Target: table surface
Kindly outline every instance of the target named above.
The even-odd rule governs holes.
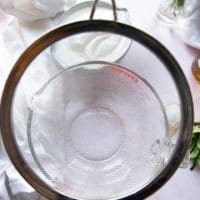
[[[118,0],[117,2],[118,6],[127,7],[131,16],[133,24],[136,27],[143,30],[152,35],[168,48],[180,64],[184,72],[190,86],[192,94],[194,104],[195,116],[195,120],[200,120],[200,86],[194,78],[191,72],[191,64],[196,55],[200,54],[200,50],[195,49],[184,44],[178,35],[168,26],[160,22],[157,18],[157,9],[159,4],[158,0],[145,1],[131,0],[132,1],[124,0]],[[148,200],[167,200],[171,199],[182,200],[198,200],[199,198],[200,169],[195,169],[197,170],[191,171],[188,169],[178,169],[172,178],[158,191],[150,197],[149,196]],[[8,55],[4,48],[3,49],[2,33],[5,28],[12,17],[0,10],[0,53],[1,57],[0,74],[2,67],[9,66],[12,64],[8,59]]]

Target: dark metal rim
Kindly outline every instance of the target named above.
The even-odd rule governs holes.
[[[15,64],[6,82],[1,101],[0,110],[0,121],[2,136],[7,152],[12,162],[23,177],[40,193],[50,199],[72,199],[54,191],[43,182],[31,169],[21,155],[15,139],[14,132],[12,129],[11,117],[13,96],[17,85],[24,72],[32,61],[40,52],[53,43],[63,38],[79,33],[91,31],[98,31],[113,32],[127,37],[140,43],[153,52],[165,65],[175,82],[178,90],[181,101],[182,117],[181,132],[173,155],[166,167],[156,178],[141,190],[129,196],[121,199],[126,200],[134,200],[143,199],[150,195],[160,188],[174,173],[179,166],[187,151],[190,145],[193,119],[193,105],[190,90],[184,74],[176,61],[166,48],[155,39],[142,31],[130,26],[112,21],[98,20],[94,20],[90,21],[84,21],[62,26],[48,33],[37,40],[25,51]]]

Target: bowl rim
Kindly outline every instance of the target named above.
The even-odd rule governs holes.
[[[68,24],[67,20],[70,16],[71,15],[82,9],[88,8],[92,9],[92,7],[94,3],[92,0],[88,0],[77,4],[73,6],[63,13],[59,18],[58,23],[57,25],[60,26],[64,24],[64,20],[66,25],[67,22]],[[52,44],[50,48],[51,53],[58,64],[64,68],[67,68],[66,62],[59,58],[57,51],[57,45],[60,45],[55,43],[56,44]],[[127,46],[128,47],[124,48],[123,53],[121,53],[121,55],[111,61],[112,62],[116,62],[122,59],[126,54],[130,48],[131,46],[132,40],[127,41]],[[117,12],[122,12],[126,13],[127,19],[126,25],[127,24],[131,24],[130,16],[128,10],[125,8],[117,7],[116,10],[117,14],[120,14]],[[110,9],[112,12],[112,6],[110,3],[100,0],[102,1],[98,1],[98,8]],[[117,21],[121,22],[120,21],[119,18]],[[73,22],[77,21],[78,20],[74,20]],[[88,14],[88,18],[89,20],[89,16]],[[82,20],[80,21],[84,21],[86,20]],[[70,23],[72,23],[71,21]]]
[[[75,34],[91,31],[98,31],[113,32],[131,39],[138,42],[154,53],[166,67],[176,84],[180,99],[180,103],[182,115],[180,130],[180,134],[172,156],[163,170],[147,185],[142,189],[128,196],[120,199],[127,200],[135,200],[144,199],[156,191],[175,173],[183,159],[189,147],[191,139],[193,124],[193,104],[189,86],[182,70],[176,60],[166,48],[157,40],[148,34],[138,29],[128,25],[117,22],[106,20],[87,20],[85,21],[77,22],[59,27],[47,33],[34,42],[31,46],[27,48],[17,61],[11,71],[7,79],[3,92],[0,108],[0,124],[3,141],[7,152],[13,164],[25,180],[44,196],[51,199],[73,199],[55,191],[54,191],[35,174],[28,165],[22,156],[15,140],[14,132],[12,128],[12,103],[15,90],[19,81],[23,74],[35,57],[45,49],[55,42],[65,37],[68,37]]]

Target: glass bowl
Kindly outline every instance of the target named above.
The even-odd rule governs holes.
[[[76,35],[70,39],[67,38],[55,43],[51,46],[51,50],[52,54],[57,62],[64,68],[70,67],[72,65],[79,63],[88,61],[97,60],[111,62],[115,62],[123,57],[127,52],[131,45],[131,40],[129,39],[115,34],[102,32],[88,32]],[[58,22],[58,26],[71,23],[73,22],[87,20],[89,17],[94,1],[87,1],[75,5],[67,11],[59,18]],[[99,1],[98,3],[94,18],[97,19],[104,19],[111,20],[113,19],[112,8],[111,4],[103,1]],[[124,8],[116,8],[117,16],[117,21],[123,23],[127,24],[131,24],[129,15],[128,11]],[[72,59],[67,59],[69,58],[65,55],[68,54]]]

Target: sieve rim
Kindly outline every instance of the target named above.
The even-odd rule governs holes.
[[[35,57],[46,48],[55,42],[65,37],[68,37],[75,34],[91,31],[98,31],[113,32],[131,39],[138,42],[150,50],[165,66],[176,84],[180,99],[182,115],[180,130],[180,134],[173,154],[165,168],[158,174],[158,176],[142,189],[126,197],[120,199],[127,200],[131,200],[144,199],[156,191],[175,173],[184,157],[189,147],[191,139],[193,123],[193,104],[189,86],[182,70],[176,60],[171,54],[161,43],[151,36],[140,30],[131,26],[117,22],[105,20],[88,20],[86,21],[76,22],[56,28],[43,36],[37,40],[28,48],[25,51],[17,61],[14,66],[9,75],[4,88],[0,108],[0,125],[3,141],[7,152],[11,160],[21,175],[40,193],[50,199],[71,199],[53,190],[36,175],[31,169],[23,158],[15,140],[14,132],[12,129],[12,103],[14,94],[18,83],[24,72]]]

